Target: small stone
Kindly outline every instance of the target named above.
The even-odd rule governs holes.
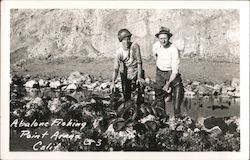
[[[24,76],[24,78],[29,79],[32,77],[28,74]]]
[[[59,87],[60,87],[61,84],[60,81],[50,81],[49,87],[53,89],[55,89]]]
[[[181,125],[177,127],[176,130],[177,131],[184,131],[184,126]]]
[[[221,86],[217,84],[213,87],[214,90],[219,91],[221,88]]]
[[[70,83],[74,83],[77,84],[81,82],[84,82],[86,80],[84,76],[83,75],[82,76],[80,72],[76,71],[74,72],[72,72],[68,78],[68,82]]]
[[[34,80],[31,80],[27,82],[23,85],[27,88],[35,88],[39,86],[38,82]]]
[[[101,82],[97,81],[95,82],[94,82],[90,84],[86,87],[89,87],[87,88],[93,90],[95,88],[101,84],[99,83]]]
[[[66,89],[67,90],[76,90],[77,88],[78,87],[74,84],[69,84]]]
[[[238,91],[234,92],[234,93],[233,97],[236,98],[240,98],[240,93],[241,92]]]
[[[145,83],[151,84],[149,83],[151,82],[150,78],[146,78],[145,81]]]
[[[194,86],[199,86],[200,84],[200,82],[196,81],[195,81],[191,84]]]
[[[224,85],[221,89],[221,94],[226,95],[228,90],[227,89],[226,85],[225,87]]]
[[[61,103],[59,98],[54,98],[53,101],[49,101],[48,103],[48,107],[49,109],[52,113],[56,113],[61,110]]]
[[[105,82],[101,84],[100,87],[102,90],[107,89],[105,88],[109,88],[110,84],[109,82]]]
[[[228,91],[232,91],[231,92],[235,91],[235,88],[231,86],[230,86],[226,88],[228,93]]]
[[[47,87],[49,84],[50,83],[46,80],[40,79],[38,82],[40,87]]]
[[[186,96],[184,97],[188,97],[193,98],[195,96],[195,92],[191,91],[185,91],[184,95]]]
[[[200,129],[196,128],[194,130],[195,133],[200,132]]]
[[[231,82],[231,86],[235,88],[240,86],[240,79],[238,78],[232,78]]]

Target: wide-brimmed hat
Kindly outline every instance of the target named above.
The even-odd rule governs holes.
[[[170,29],[166,27],[162,27],[164,26],[160,27],[160,29],[158,33],[154,35],[158,38],[159,35],[162,34],[168,34],[169,38],[173,36],[172,35],[174,34],[170,33]]]

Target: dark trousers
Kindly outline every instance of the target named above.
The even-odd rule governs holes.
[[[137,76],[133,79],[132,80],[128,79],[127,80],[127,75],[124,73],[122,72],[120,73],[122,85],[122,90],[124,98],[125,103],[126,102],[131,99],[131,94],[133,90],[134,92],[137,88],[137,104],[138,106],[142,104],[143,102],[144,104],[144,88],[146,87],[142,86],[138,85],[140,84],[136,84]],[[142,74],[142,78],[145,78],[145,75],[143,70]]]
[[[155,95],[157,106],[161,107],[165,109],[165,101],[164,99],[170,94],[163,90],[163,88],[164,86],[169,79],[172,73],[172,71],[161,71],[158,67],[156,70],[156,74],[155,91]],[[184,95],[184,88],[182,82],[181,75],[178,73],[175,79],[171,82],[170,87],[171,87],[171,91],[170,95],[174,94],[173,95],[173,99],[172,97],[173,103],[175,116],[176,114],[180,114],[181,110],[181,106],[180,108]]]

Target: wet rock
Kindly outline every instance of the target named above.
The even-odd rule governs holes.
[[[200,132],[200,129],[199,128],[195,128],[194,131],[195,133]]]
[[[206,118],[202,117],[198,118],[198,119],[196,123],[196,127],[201,128],[204,126],[204,122]]]
[[[227,94],[228,95],[231,97],[235,96],[234,95],[234,92],[230,91],[228,91]]]
[[[38,82],[40,87],[45,87],[49,86],[49,82],[46,80],[40,79]]]
[[[231,82],[231,86],[235,88],[239,87],[240,85],[240,79],[238,78],[232,78]]]
[[[148,121],[154,121],[156,117],[152,115],[149,115],[139,120],[139,122],[141,122],[143,124],[147,122]]]
[[[197,81],[193,81],[191,85],[194,86],[199,86],[200,84],[201,83]]]
[[[27,88],[38,88],[39,87],[39,83],[38,82],[34,80],[31,80],[27,82],[23,85]]]
[[[176,131],[184,131],[185,127],[183,125],[179,125],[176,129]]]
[[[213,88],[214,90],[219,91],[221,90],[222,86],[218,84],[216,84]]]
[[[24,78],[29,79],[32,77],[28,74],[24,76]]]
[[[226,85],[225,87],[224,85],[221,89],[221,94],[226,95],[228,90],[227,89]]]
[[[78,87],[74,84],[69,84],[66,89],[67,90],[76,90],[77,88]]]
[[[204,129],[205,131],[210,133],[210,135],[209,136],[214,138],[223,133],[222,132],[222,131],[219,126],[216,126],[210,129]]]
[[[92,82],[93,81],[91,76],[89,74],[85,74],[84,77],[85,81],[84,82],[85,84],[90,85]]]
[[[25,106],[26,109],[31,109],[32,108],[37,109],[35,108],[40,107],[44,105],[44,104],[43,100],[39,97],[34,98],[36,99],[31,99]]]
[[[121,131],[124,127],[125,128],[126,123],[124,119],[122,118],[117,118],[113,123],[113,127],[115,132]]]
[[[175,119],[175,117],[174,116],[170,116],[168,121],[167,124],[169,125],[169,129],[174,130],[176,129],[176,124],[177,126]]]
[[[72,72],[68,78],[69,79],[67,79],[69,83],[73,83],[78,84],[81,82],[85,82],[86,80],[86,79],[83,75],[82,76],[80,72],[76,71],[74,72]]]
[[[234,92],[235,91],[235,87],[230,86],[226,88],[227,92]]]
[[[104,100],[102,100],[102,103],[106,105],[109,105],[110,103],[110,101]]]
[[[240,98],[240,92],[239,91],[235,91],[233,95],[234,98]]]
[[[70,84],[68,80],[64,78],[60,79],[61,84],[66,86],[66,85]]]
[[[229,128],[228,127],[228,126],[225,122],[223,118],[210,117],[210,118],[205,119],[204,122],[204,127],[208,129],[210,129],[216,126],[218,126],[223,132],[223,133],[227,132]]]
[[[61,85],[60,81],[50,81],[49,86],[51,89],[56,89],[60,87]]]
[[[97,81],[95,82],[94,82],[88,85],[87,88],[91,90],[92,90],[101,84],[99,83],[101,82]]]
[[[226,80],[224,83],[224,85],[229,86],[231,85],[231,80]]]
[[[17,109],[16,109],[12,112],[14,116],[18,117],[22,117],[21,116],[23,112],[23,110],[19,108]]]
[[[110,82],[106,82],[101,84],[100,83],[100,87],[103,91],[104,90],[110,87]]]
[[[214,86],[214,83],[212,81],[206,81],[203,83],[207,85],[208,86],[212,86],[210,87]]]
[[[115,85],[118,89],[122,89],[122,83],[121,82],[117,82]]]
[[[62,108],[62,106],[61,102],[59,98],[54,98],[53,100],[48,102],[48,107],[51,112],[51,113],[55,113],[59,112]]]
[[[144,123],[146,128],[148,131],[157,132],[158,128],[159,130],[158,125],[156,121],[147,121]]]
[[[211,95],[213,91],[213,89],[204,85],[199,85],[201,86],[197,86],[195,90],[199,95],[204,95],[202,96],[207,95]]]
[[[189,90],[185,90],[185,94],[184,92],[185,97],[188,97],[193,98],[195,96],[195,92]]]

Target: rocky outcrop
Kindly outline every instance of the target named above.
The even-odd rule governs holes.
[[[10,30],[10,40],[11,62],[32,58],[41,59],[49,59],[63,57],[89,57],[93,58],[100,57],[112,57],[119,44],[117,37],[118,30],[122,28],[128,28],[133,34],[133,40],[140,44],[143,57],[148,58],[151,56],[151,47],[155,40],[154,34],[158,31],[161,25],[169,27],[174,35],[171,40],[178,48],[182,57],[194,57],[215,60],[239,62],[239,12],[236,10],[183,10],[156,10],[150,9],[146,10],[120,9],[87,9],[83,10],[71,9],[41,9],[37,10],[27,9],[11,9]]]

